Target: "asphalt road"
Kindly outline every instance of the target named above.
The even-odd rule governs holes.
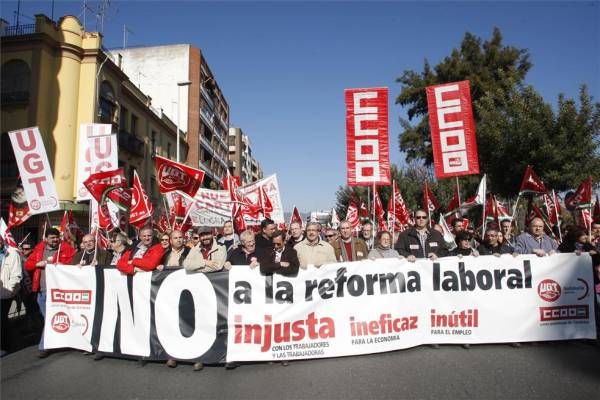
[[[191,365],[181,365],[171,370],[161,363],[149,363],[144,366],[135,361],[107,358],[98,362],[78,351],[69,350],[52,354],[46,359],[36,359],[36,347],[29,347],[1,359],[1,396],[3,400],[49,398],[72,399],[223,399],[231,398],[248,399],[372,399],[382,398],[399,399],[411,398],[428,399],[498,398],[509,399],[580,399],[591,400],[600,398],[600,347],[587,342],[576,341],[559,343],[525,344],[520,348],[503,345],[476,345],[467,350],[459,346],[442,346],[438,350],[425,346],[388,353],[340,358],[291,362],[287,367],[269,363],[246,364],[234,370],[207,366],[202,372],[193,372]]]

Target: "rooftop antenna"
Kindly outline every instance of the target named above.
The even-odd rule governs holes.
[[[79,16],[83,15],[83,28],[85,32],[86,30],[86,18],[87,10],[91,11],[93,12],[94,10],[90,8],[87,4],[87,0],[83,0],[82,12]]]
[[[111,1],[109,0],[102,0],[100,4],[98,6],[96,16],[96,25],[97,23],[96,30],[103,34],[104,21],[105,15],[108,10],[110,6]],[[99,22],[99,27],[98,24],[98,20]]]
[[[125,49],[127,44],[127,39],[128,35],[126,34],[131,33],[135,33],[131,30],[124,24],[123,27],[123,49]]]
[[[144,74],[139,70],[138,71],[138,87],[141,91],[141,77],[148,77]]]

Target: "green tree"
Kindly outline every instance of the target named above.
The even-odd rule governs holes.
[[[500,31],[496,27],[490,40],[484,42],[470,33],[466,33],[459,49],[455,49],[439,64],[433,68],[426,60],[422,72],[405,71],[398,80],[402,86],[395,103],[408,107],[408,120],[400,120],[402,131],[399,136],[400,150],[404,152],[408,161],[421,160],[427,167],[433,164],[425,87],[432,85],[463,80],[470,81],[481,171],[488,174],[488,189],[504,197],[513,197],[516,193],[526,165],[531,164],[549,187],[560,190],[576,187],[588,175],[592,175],[596,183],[600,177],[599,137],[600,133],[600,103],[594,103],[585,86],[580,87],[579,108],[574,100],[559,96],[556,111],[532,87],[522,84],[526,74],[531,67],[527,50],[503,45]],[[467,186],[472,187],[476,178],[467,179]]]

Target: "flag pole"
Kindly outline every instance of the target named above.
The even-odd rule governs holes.
[[[31,232],[28,232],[26,236],[18,243],[18,247],[19,247],[26,241],[29,236],[30,236]]]
[[[459,210],[460,212],[461,198],[460,193],[459,178],[460,177],[456,176],[456,186],[458,198]]]
[[[555,194],[555,190],[553,188],[552,192],[552,196],[553,196],[552,200],[554,204],[555,218],[556,216],[557,225],[559,234],[559,238],[562,243],[562,239],[563,241],[560,223],[560,218],[558,212],[558,200]],[[591,236],[592,235],[588,236],[591,237]]]
[[[511,225],[513,224],[514,220],[517,210],[518,205],[521,195],[521,193],[519,193],[513,209],[513,213],[511,217]],[[514,224],[515,228],[517,227],[516,224]]]
[[[483,202],[483,219],[482,224],[483,222],[482,235],[482,239],[484,236],[487,223],[486,219],[486,215],[487,195],[487,181],[486,175],[485,173],[483,179],[485,180],[484,189],[484,195],[482,200]]]
[[[371,216],[372,214],[373,230],[372,234],[374,238],[377,231],[377,223],[375,215],[376,210],[375,212],[376,206],[375,207],[376,191],[376,186],[374,182],[373,185],[373,198],[372,211]]]

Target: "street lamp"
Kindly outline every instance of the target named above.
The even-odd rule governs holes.
[[[180,163],[180,138],[179,134],[180,118],[180,88],[183,86],[187,86],[191,85],[192,81],[186,80],[188,81],[183,81],[177,82],[178,90],[177,88],[178,93],[177,110],[177,132],[176,139],[177,137],[176,154],[176,161]]]

